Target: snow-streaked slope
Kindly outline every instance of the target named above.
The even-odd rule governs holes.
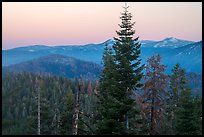
[[[167,38],[161,41],[156,42],[154,46],[155,47],[168,47],[175,48],[183,46],[188,44],[193,43],[193,41],[189,41],[177,39],[173,37],[168,37],[170,38]]]
[[[171,37],[160,41],[156,41],[142,40],[140,41],[141,45],[141,53],[142,63],[146,63],[146,61],[151,55],[156,54],[160,54],[162,58],[162,63],[167,66],[167,72],[170,72],[175,63],[179,63],[188,71],[196,72],[201,73],[202,67],[202,41],[198,42],[193,42],[185,40],[176,39]],[[38,45],[12,49],[8,50],[3,50],[2,52],[3,62],[3,66],[7,66],[13,64],[22,63],[20,62],[28,61],[40,57],[46,56],[50,54],[57,54],[72,57],[83,60],[88,61],[95,62],[93,63],[101,64],[104,46],[106,42],[111,48],[114,41],[112,38],[102,43],[96,44],[78,45],[56,46],[52,47],[43,45],[37,46]]]

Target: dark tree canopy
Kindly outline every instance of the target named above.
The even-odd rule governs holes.
[[[100,79],[99,106],[99,110],[98,110],[101,120],[98,128],[100,134],[131,134],[135,130],[134,126],[133,121],[136,121],[131,119],[137,115],[137,111],[134,111],[136,103],[134,97],[134,91],[138,90],[142,85],[140,82],[143,74],[142,73],[143,65],[141,65],[141,59],[139,59],[140,53],[140,45],[138,42],[138,36],[136,39],[132,39],[135,32],[133,28],[134,23],[131,23],[132,14],[128,12],[128,5],[123,8],[125,9],[120,18],[121,19],[120,30],[116,32],[119,38],[114,38],[115,42],[113,45],[113,49],[108,49],[108,46],[105,46],[104,56],[103,57],[104,69]]]

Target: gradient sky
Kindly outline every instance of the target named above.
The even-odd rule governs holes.
[[[120,14],[123,10],[124,2],[64,2],[11,2],[3,2],[2,5],[2,45],[2,49],[8,49],[16,47],[32,45],[46,45],[50,46],[55,45],[76,45],[94,43],[100,43],[116,36],[115,31],[119,29],[120,18]],[[187,40],[198,41],[202,39],[202,2],[151,2],[129,2],[127,3],[130,7],[129,10],[133,16],[132,21],[136,22],[134,28],[136,32],[135,36],[139,36],[141,40],[161,40],[167,37],[174,37]]]

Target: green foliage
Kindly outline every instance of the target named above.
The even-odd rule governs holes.
[[[192,134],[189,130],[191,130],[192,124],[192,120],[191,120],[193,116],[193,108],[192,110],[193,104],[192,99],[190,95],[190,90],[186,90],[181,92],[181,97],[179,102],[179,106],[176,111],[177,118],[176,119],[176,134],[190,135],[189,134],[189,133]]]
[[[73,114],[72,116],[73,107],[73,103],[75,99],[76,85],[78,79],[69,79],[60,77],[50,76],[40,76],[42,81],[42,85],[36,85],[35,79],[40,77],[39,75],[28,73],[22,73],[16,74],[12,73],[8,73],[2,79],[2,94],[3,98],[2,103],[2,133],[10,135],[11,134],[37,134],[37,98],[37,90],[36,86],[41,87],[39,88],[41,95],[41,134],[63,134],[68,135],[72,134],[72,122]],[[84,105],[92,104],[93,110],[95,104],[94,99],[89,99],[90,96],[94,96],[88,94],[88,81],[83,81],[83,93],[89,97],[84,99],[90,102]],[[86,119],[86,123],[92,120],[90,119]],[[95,88],[95,83],[92,83],[92,87]],[[85,109],[84,111],[89,111]]]
[[[175,125],[176,129],[176,134],[179,135],[197,135],[202,134],[202,130],[201,113],[201,100],[196,97],[191,96],[191,92],[190,89],[185,90],[181,91],[181,95],[179,103],[179,107],[176,110],[176,121]]]
[[[117,99],[123,98],[122,97],[122,95],[119,95],[119,88],[118,90],[119,85],[116,80],[117,74],[115,68],[114,59],[112,55],[112,49],[109,49],[107,45],[106,45],[103,58],[104,64],[104,69],[100,79],[99,93],[98,98],[98,104],[97,111],[99,116],[98,117],[97,134],[119,134],[123,129],[122,119],[120,115],[121,111],[121,107],[120,103]],[[116,125],[114,126],[111,125]]]
[[[193,111],[194,117],[194,124],[196,128],[195,127],[196,131],[194,131],[194,134],[197,135],[202,135],[202,99],[198,94],[198,92],[194,98],[193,96],[193,101],[194,105],[193,103],[194,107],[193,106],[194,110],[194,113]]]
[[[74,95],[70,87],[69,88],[67,94],[65,98],[62,99],[64,99],[63,103],[64,101],[63,110],[65,110],[61,112],[61,119],[60,130],[60,134],[65,135],[71,135],[72,133],[72,118],[73,114],[74,100]]]
[[[170,82],[170,87],[169,94],[165,97],[167,97],[165,112],[166,111],[165,119],[166,117],[166,125],[163,130],[166,132],[163,134],[173,135],[177,134],[178,135],[197,135],[202,134],[202,106],[201,99],[198,95],[198,93],[196,96],[192,96],[192,92],[190,88],[187,86],[188,82],[185,76],[185,71],[184,69],[180,67],[180,64],[176,64],[174,68],[172,70],[173,74],[171,75]]]
[[[142,73],[143,65],[141,65],[141,59],[139,59],[140,53],[140,45],[138,42],[138,36],[136,39],[132,39],[135,32],[132,28],[135,23],[131,23],[131,14],[127,10],[128,7],[124,7],[125,9],[124,13],[122,13],[121,17],[122,23],[119,25],[121,29],[118,31],[116,31],[119,37],[120,38],[113,38],[117,41],[113,45],[114,54],[112,51],[106,44],[103,57],[104,68],[103,72],[100,78],[100,85],[98,99],[99,99],[98,106],[98,113],[99,117],[98,126],[98,134],[129,134],[136,128],[132,127],[133,125],[133,117],[130,112],[135,112],[135,116],[138,112],[133,110],[136,103],[134,98],[133,100],[134,95],[134,91],[139,89],[142,85],[139,83],[142,77]]]

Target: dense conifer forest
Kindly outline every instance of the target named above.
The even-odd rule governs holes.
[[[115,42],[112,48],[107,45],[105,47],[103,57],[103,70],[98,80],[88,80],[80,77],[74,78],[69,78],[61,76],[56,76],[49,74],[40,74],[29,72],[20,72],[16,73],[6,72],[2,77],[2,134],[6,134],[32,135],[36,134],[41,135],[202,135],[202,98],[196,93],[192,94],[192,90],[186,77],[186,73],[180,64],[175,64],[170,75],[165,74],[166,66],[161,63],[162,58],[159,54],[149,57],[146,64],[142,64],[140,56],[141,52],[140,48],[139,37],[134,37],[135,31],[133,28],[134,24],[131,20],[132,16],[126,4],[124,10],[121,14],[121,24],[119,24],[120,29],[116,32],[118,37],[114,37]]]

